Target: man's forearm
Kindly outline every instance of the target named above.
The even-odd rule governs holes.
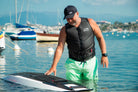
[[[63,51],[60,47],[57,47],[54,57],[52,67],[56,67],[58,62],[59,62],[60,59]]]
[[[98,40],[101,51],[102,55],[104,53],[106,53],[106,46],[105,41],[103,37],[96,39]]]

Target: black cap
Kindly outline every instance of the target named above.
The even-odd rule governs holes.
[[[76,7],[71,5],[67,6],[64,10],[64,19],[69,18],[73,18],[74,15],[77,11]]]

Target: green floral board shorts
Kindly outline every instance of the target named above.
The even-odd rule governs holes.
[[[65,64],[66,72],[66,79],[74,81],[77,80],[91,80],[98,79],[98,65],[96,56],[94,56],[94,57],[84,62],[76,61],[70,58],[68,58]]]

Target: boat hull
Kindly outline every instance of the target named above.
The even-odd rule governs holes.
[[[0,56],[2,52],[5,48],[1,47],[0,48]]]
[[[35,40],[36,39],[36,35],[12,35],[9,37],[13,40]]]
[[[2,31],[0,31],[0,55],[5,48],[5,38],[4,34],[6,34]]]
[[[9,37],[13,40],[35,40],[36,38],[36,33],[33,31],[21,31],[20,33],[12,35]]]
[[[57,42],[59,37],[59,34],[54,34],[40,33],[36,33],[36,38],[37,42]]]

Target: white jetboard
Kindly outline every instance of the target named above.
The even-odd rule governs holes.
[[[7,80],[6,81],[15,83],[31,87],[37,88],[50,90],[57,91],[89,91],[93,89],[89,89],[81,85],[71,81],[65,79],[50,75],[45,75],[42,73],[38,73],[26,72],[23,72],[19,73],[11,74],[3,78],[3,80]]]

